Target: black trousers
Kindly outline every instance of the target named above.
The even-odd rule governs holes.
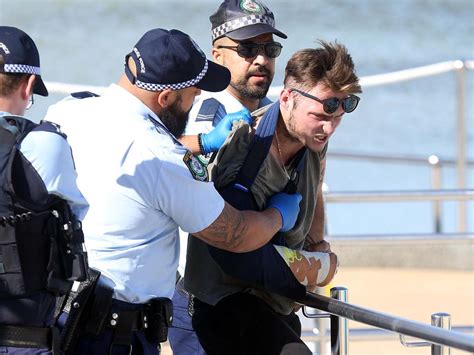
[[[193,327],[202,346],[208,355],[228,355],[237,354],[241,355],[272,354],[312,354],[300,338],[301,334],[301,324],[297,315],[293,313],[287,316],[276,313],[261,299],[253,295],[242,293],[238,293],[222,299],[216,306],[211,306],[194,298],[194,314],[192,320]]]

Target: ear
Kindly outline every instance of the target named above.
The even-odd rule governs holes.
[[[35,75],[29,75],[28,79],[22,82],[21,86],[20,84],[21,96],[23,100],[25,100],[29,99],[29,98],[33,93],[34,86],[36,78]]]
[[[220,49],[217,48],[213,46],[211,49],[211,55],[214,61],[215,62],[221,65],[223,65],[223,56]]]
[[[286,88],[283,88],[281,92],[279,97],[280,105],[284,107],[284,108],[288,110],[289,108],[291,97],[291,90]]]
[[[158,103],[161,107],[166,108],[171,105],[174,101],[176,94],[175,90],[169,89],[165,89],[158,94],[158,98],[157,99]]]

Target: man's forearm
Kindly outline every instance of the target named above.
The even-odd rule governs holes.
[[[273,207],[261,212],[251,211],[240,211],[226,203],[224,209],[219,217],[208,227],[202,231],[194,234],[194,235],[210,245],[224,250],[241,253],[251,251],[261,247],[270,241],[273,236],[282,228],[282,221],[281,214]]]
[[[325,210],[324,201],[322,193],[318,193],[317,201],[313,218],[312,226],[311,227],[310,232],[307,236],[306,239],[308,243],[317,243],[321,242],[324,238],[325,226]]]

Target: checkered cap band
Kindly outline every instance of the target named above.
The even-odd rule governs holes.
[[[40,72],[40,68],[38,67],[21,64],[5,64],[4,67],[4,72],[7,73],[23,73],[28,74],[41,75]]]
[[[212,30],[212,41],[223,36],[227,33],[238,29],[244,27],[257,24],[267,24],[273,27],[276,25],[274,19],[269,16],[265,15],[249,15],[247,16],[241,17],[227,22],[217,27]]]
[[[208,69],[208,63],[205,59],[205,64],[203,69],[197,76],[196,78],[189,80],[185,82],[170,84],[155,84],[143,82],[137,79],[135,83],[136,86],[145,90],[150,91],[161,91],[167,89],[178,90],[187,88],[196,84],[204,77]]]

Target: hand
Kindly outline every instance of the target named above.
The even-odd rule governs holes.
[[[331,250],[330,243],[324,240],[319,240],[321,241],[313,242],[310,238],[308,241],[308,236],[305,240],[305,241],[303,249],[310,252],[331,252]]]
[[[201,134],[200,137],[202,150],[202,154],[207,154],[216,151],[220,148],[231,131],[232,127],[234,121],[239,121],[243,120],[250,125],[252,122],[252,118],[248,109],[243,109],[243,110],[233,113],[228,114],[222,118],[222,119],[216,126],[213,130],[206,134]]]
[[[293,227],[296,222],[300,210],[299,205],[302,198],[301,194],[298,193],[294,194],[289,194],[281,192],[272,196],[269,200],[267,204],[267,208],[276,208],[280,212],[282,220],[282,226],[280,230],[282,232],[288,231]]]

